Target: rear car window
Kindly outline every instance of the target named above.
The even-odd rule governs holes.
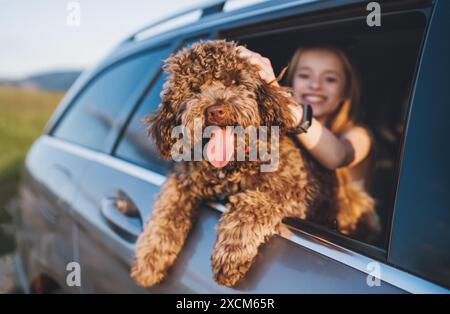
[[[55,137],[101,151],[106,138],[110,130],[116,122],[120,112],[148,72],[150,66],[160,58],[160,51],[155,51],[126,59],[111,66],[91,81],[71,105],[68,111],[63,117],[53,134]]]
[[[161,102],[160,94],[164,83],[167,77],[166,73],[161,71],[153,81],[150,88],[145,95],[143,101],[138,106],[118,143],[117,147],[113,154],[117,157],[126,160],[155,172],[162,174],[167,174],[170,169],[173,165],[173,161],[168,161],[162,159],[153,139],[147,136],[147,125],[142,121],[145,117],[155,112]],[[211,37],[207,34],[202,34],[189,38],[185,39],[177,49],[181,49],[190,45],[200,40],[206,40]]]

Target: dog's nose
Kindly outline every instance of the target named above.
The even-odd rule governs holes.
[[[222,105],[215,105],[208,107],[206,110],[206,117],[208,122],[211,123],[218,123],[222,122],[225,117],[225,111]]]

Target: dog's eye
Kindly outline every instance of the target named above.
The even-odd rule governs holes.
[[[241,77],[239,77],[241,76],[237,74],[234,78],[233,81],[235,85],[240,85],[242,81]]]
[[[240,76],[239,72],[234,72],[229,74],[228,81],[230,85],[239,85],[240,83]]]
[[[190,81],[189,83],[189,87],[190,91],[191,91],[196,94],[200,93],[201,91],[199,84],[195,82]]]
[[[233,79],[227,82],[229,82],[229,86],[230,85],[238,86],[240,83],[239,79]]]

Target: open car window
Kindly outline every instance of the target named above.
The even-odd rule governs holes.
[[[161,158],[158,151],[155,143],[147,134],[147,126],[144,122],[144,118],[153,113],[157,110],[158,106],[161,102],[160,95],[164,81],[166,76],[160,73],[154,80],[150,90],[146,93],[143,100],[140,104],[127,126],[123,136],[120,141],[114,154],[118,157],[147,168],[157,173],[166,174],[171,167],[172,163]]]
[[[346,53],[358,72],[361,82],[361,100],[357,119],[368,128],[373,136],[374,154],[368,191],[376,202],[376,209],[381,221],[382,227],[382,234],[375,238],[364,236],[349,239],[336,231],[319,226],[313,226],[297,219],[287,219],[288,224],[312,232],[349,242],[361,244],[364,249],[366,244],[375,251],[384,251],[387,247],[402,154],[402,145],[405,134],[405,126],[407,122],[410,99],[421,47],[424,37],[428,12],[413,9],[394,12],[383,16],[382,27],[370,28],[366,22],[366,13],[353,13],[355,17],[342,19],[338,13],[320,12],[303,17],[284,18],[277,21],[263,23],[249,27],[225,31],[219,36],[228,40],[235,40],[253,50],[270,59],[276,76],[288,64],[296,50],[302,46],[325,45],[336,46]]]

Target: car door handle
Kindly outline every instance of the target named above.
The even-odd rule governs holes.
[[[127,240],[132,241],[136,240],[143,230],[143,226],[141,216],[137,208],[129,198],[125,196],[123,192],[119,192],[119,197],[105,197],[101,202],[101,214],[106,220],[115,232]]]

